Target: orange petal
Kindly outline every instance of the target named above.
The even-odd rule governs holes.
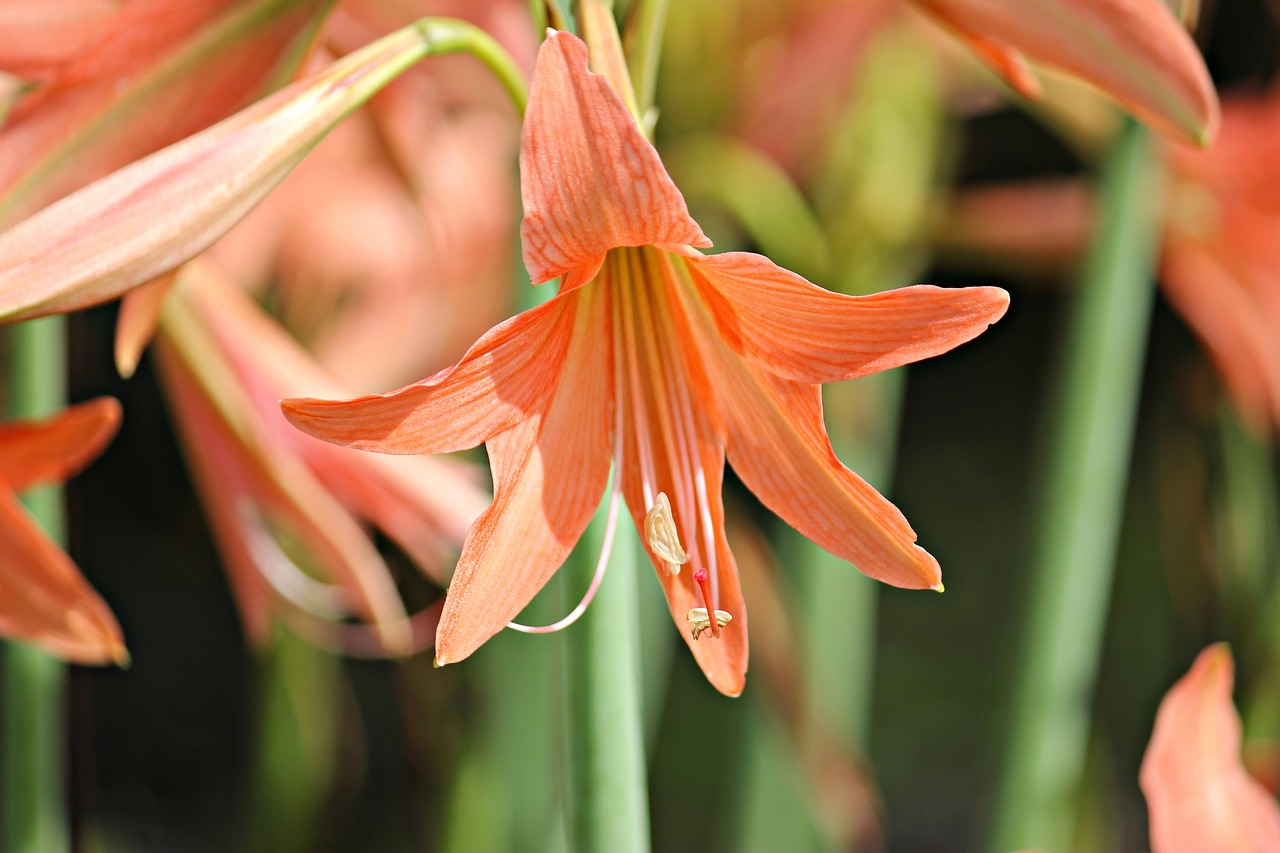
[[[1030,58],[1060,67],[1105,90],[1141,118],[1161,130],[1194,143],[1207,144],[1215,134],[1219,117],[1217,96],[1199,52],[1185,30],[1163,0],[915,0],[918,4],[957,29],[1027,54]],[[984,49],[985,59],[995,55]]]
[[[123,297],[117,318],[114,354],[118,373],[123,379],[132,377],[147,345],[154,335],[163,304],[181,268],[164,274],[128,293]]]
[[[710,242],[689,215],[685,201],[666,172],[653,146],[646,140],[624,104],[602,76],[589,71],[586,44],[568,33],[554,33],[542,43],[533,75],[521,142],[520,167],[524,217],[521,227],[524,260],[534,284],[565,275],[564,290],[589,281],[598,270],[607,251],[613,247],[658,244],[709,246]]]
[[[433,46],[431,40],[414,30],[397,32],[330,66],[323,72],[286,89],[223,122],[129,166],[65,198],[0,235],[0,316],[9,321],[77,309],[108,300],[173,268],[209,246],[263,198],[335,124]]]
[[[67,660],[85,664],[126,663],[128,658],[119,627],[109,608],[89,585],[65,553],[41,531],[9,490],[0,489],[0,634],[34,643]]]
[[[102,30],[121,10],[121,0],[42,0],[36,3],[29,0],[0,0],[0,69],[30,79],[45,76],[62,63],[72,58]]]
[[[596,287],[612,296],[621,349],[629,355],[615,400],[622,433],[622,490],[638,530],[645,531],[644,518],[658,491],[667,494],[677,532],[690,561],[678,575],[672,575],[662,560],[649,553],[677,628],[710,682],[725,695],[736,696],[743,691],[748,663],[748,624],[735,561],[725,537],[722,497],[725,434],[710,381],[696,348],[682,345],[696,334],[686,314],[669,256],[653,250],[610,254]],[[687,618],[689,610],[707,606],[691,575],[698,567],[713,571],[719,597],[714,606],[731,614],[733,620],[721,629],[719,638],[707,632],[694,641]],[[651,494],[645,496],[644,469],[649,468]]]
[[[1239,254],[1235,249],[1226,258],[1198,244],[1176,239],[1168,244],[1161,265],[1161,290],[1196,334],[1212,359],[1235,404],[1247,421],[1263,433],[1268,425],[1280,423],[1280,344],[1275,335],[1275,315],[1257,300],[1241,276],[1246,270],[1237,269]],[[1265,277],[1259,290],[1275,283]]]
[[[80,470],[96,457],[115,434],[121,421],[121,407],[114,398],[102,397],[70,407],[53,417],[43,421],[13,421],[0,424],[0,481],[15,492],[44,481],[63,481]]]
[[[304,398],[282,401],[285,417],[302,431],[335,444],[386,453],[419,454],[439,453],[474,447],[542,410],[558,381],[569,350],[570,333],[573,327],[576,301],[560,296],[497,325],[476,342],[458,364],[419,382],[390,393],[339,401]]]
[[[610,427],[609,336],[597,312],[603,300],[598,291],[583,299],[580,289],[560,297],[575,317],[573,337],[556,392],[542,416],[527,418],[487,442],[495,486],[494,502],[472,526],[450,586],[437,634],[436,657],[440,665],[462,660],[512,620],[563,563],[597,508],[607,481],[611,458]]]
[[[724,349],[715,369],[717,387],[729,435],[728,460],[748,488],[771,510],[821,547],[854,564],[864,574],[894,586],[919,589],[936,587],[941,581],[940,567],[929,553],[914,544],[916,536],[899,509],[841,463],[832,449],[823,424],[820,386],[781,380],[749,367]]]
[[[1219,643],[1202,651],[1189,672],[1167,693],[1157,713],[1153,734],[1142,763],[1140,779],[1150,815],[1150,834],[1153,853],[1258,853],[1280,850],[1280,806],[1260,784],[1247,775],[1240,761],[1241,723],[1231,699],[1234,666],[1228,646]]]
[[[685,261],[706,300],[722,337],[733,349],[757,366],[782,377],[809,383],[827,383],[866,375],[941,354],[977,336],[1005,313],[1009,299],[1005,290],[988,287],[946,289],[922,285],[857,297],[827,291],[757,255],[746,253],[727,253]]]

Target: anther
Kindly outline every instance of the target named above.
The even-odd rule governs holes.
[[[657,557],[665,562],[671,575],[678,575],[682,565],[688,562],[689,558],[681,546],[668,498],[662,491],[657,494],[657,501],[647,512],[644,524],[645,536],[651,550]]]
[[[686,618],[692,625],[693,638],[697,640],[702,632],[709,629],[714,637],[719,637],[721,628],[728,624],[732,617],[730,613],[713,608],[713,599],[709,581],[709,575],[706,569],[701,567],[693,572],[693,579],[697,585],[702,595],[705,607],[695,608],[689,611]],[[716,618],[710,619],[711,613]]]
[[[690,623],[693,639],[697,640],[702,632],[712,627],[707,608],[692,608],[687,615],[687,619]],[[731,614],[722,610],[715,610],[716,631],[729,623],[732,618]]]

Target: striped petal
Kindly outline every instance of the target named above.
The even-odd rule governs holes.
[[[335,444],[387,453],[416,454],[437,453],[474,447],[544,409],[568,360],[577,300],[565,294],[497,325],[482,337],[456,365],[422,381],[387,394],[371,395],[343,402],[304,398],[284,400],[282,406],[287,419],[304,432]]]
[[[599,309],[602,299],[577,298],[582,290],[561,296],[575,313],[575,330],[556,393],[541,416],[529,417],[487,442],[494,480],[494,501],[470,530],[450,586],[437,634],[436,659],[441,665],[463,660],[514,618],[562,564],[578,540],[597,507],[606,484],[611,460],[609,412],[611,387],[607,368],[610,336],[593,309]]]
[[[941,354],[977,336],[1004,314],[1010,298],[1003,289],[987,287],[948,289],[922,285],[857,297],[827,291],[755,254],[727,253],[684,261],[727,344],[754,365],[782,377],[808,383],[827,383],[866,375]]]
[[[563,290],[588,282],[599,269],[608,250],[619,246],[670,245],[710,246],[710,242],[689,215],[685,201],[666,172],[653,146],[647,141],[621,99],[602,76],[589,71],[587,46],[567,33],[553,33],[543,43],[536,62],[521,141],[520,166],[524,216],[521,233],[525,263],[534,284],[565,275]]]

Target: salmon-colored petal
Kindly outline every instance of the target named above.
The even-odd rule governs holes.
[[[434,48],[431,38],[414,30],[396,32],[221,123],[139,161],[51,205],[0,236],[0,318],[12,320],[77,309],[108,300],[171,269],[208,247],[256,204],[339,121],[401,71]]]
[[[940,354],[976,337],[1005,313],[1009,299],[1005,290],[989,287],[950,289],[921,285],[857,297],[826,291],[756,254],[728,253],[684,261],[709,307],[720,335],[728,345],[755,365],[779,376],[809,383],[825,383],[862,376]]]
[[[917,4],[960,31],[1003,44],[1035,59],[1064,69],[1105,90],[1141,118],[1169,134],[1204,145],[1215,135],[1219,117],[1218,100],[1203,60],[1187,32],[1163,0],[916,0]],[[984,58],[993,58],[992,51],[983,51]]]
[[[458,364],[420,382],[386,394],[366,396],[347,401],[331,401],[307,398],[283,400],[282,408],[289,421],[307,434],[344,446],[387,453],[426,454],[472,448],[542,410],[558,383],[563,385],[562,373],[567,362],[577,303],[564,294],[497,325],[477,341]]]
[[[729,462],[748,488],[759,497],[763,504],[821,547],[854,564],[864,574],[894,586],[919,589],[937,587],[941,580],[940,567],[928,552],[914,544],[917,537],[898,508],[841,463],[832,449],[823,424],[820,386],[786,381],[751,368],[726,351],[718,360],[714,371],[729,438],[727,450]]]
[[[58,656],[74,662],[86,664],[126,663],[128,658],[119,627],[109,608],[89,585],[65,553],[44,534],[7,489],[0,489],[0,634],[36,644]]]
[[[162,307],[176,277],[182,267],[162,275],[124,295],[117,318],[114,353],[117,370],[122,379],[132,377],[147,345],[154,336]]]
[[[76,55],[122,8],[121,0],[4,0],[0,0],[0,69],[27,78],[45,77],[55,68]]]
[[[1234,666],[1228,646],[1219,643],[1202,651],[1188,673],[1167,693],[1157,713],[1153,734],[1142,763],[1140,779],[1150,815],[1150,834],[1153,853],[1259,853],[1280,850],[1280,807],[1264,787],[1247,775],[1241,762],[1241,722],[1231,699]]]
[[[463,660],[512,620],[563,563],[596,510],[608,478],[611,458],[609,412],[611,392],[608,359],[610,336],[598,313],[604,301],[597,292],[584,299],[580,289],[560,297],[575,316],[575,332],[555,394],[540,417],[529,417],[487,442],[495,486],[494,501],[471,529],[451,583],[437,634],[436,657],[440,665]]]
[[[1040,82],[1024,54],[1002,42],[986,37],[967,29],[953,21],[948,21],[957,35],[965,41],[974,52],[994,70],[1019,94],[1028,99],[1038,99],[1042,94],[1043,90]]]
[[[219,483],[202,487],[206,501],[231,498],[233,518],[250,512],[258,516],[250,519],[265,530],[264,522],[278,525],[301,545],[310,563],[345,592],[345,607],[377,626],[389,651],[407,651],[411,645],[410,625],[385,564],[362,527],[321,484],[298,456],[288,451],[270,428],[264,428],[208,333],[192,317],[182,301],[172,298],[166,306],[156,350],[172,411],[197,475],[197,483],[220,479]]]
[[[1198,244],[1173,240],[1166,249],[1161,266],[1162,291],[1196,334],[1209,354],[1241,414],[1263,433],[1267,424],[1280,422],[1280,342],[1275,333],[1276,317],[1259,305],[1248,287],[1227,261]]]
[[[618,355],[626,363],[617,379],[616,412],[622,435],[621,488],[638,530],[645,531],[645,517],[660,491],[667,495],[679,539],[691,562],[678,574],[672,575],[664,562],[649,552],[675,623],[710,682],[725,695],[737,696],[743,690],[748,662],[747,620],[736,564],[725,537],[722,492],[725,434],[712,385],[697,349],[683,344],[696,334],[685,312],[670,257],[655,249],[611,253],[596,286],[610,294]],[[718,637],[709,632],[694,641],[687,617],[690,610],[707,606],[692,577],[696,568],[708,569],[716,608],[729,612],[733,620],[721,629]]]
[[[77,472],[98,456],[117,431],[121,420],[121,407],[114,398],[102,397],[73,406],[44,421],[13,421],[0,423],[0,482],[15,492],[44,481],[63,481]]]
[[[334,446],[301,433],[284,421],[277,403],[282,395],[304,391],[338,397],[346,394],[283,329],[232,283],[219,276],[211,264],[198,259],[185,267],[190,272],[176,298],[189,300],[194,311],[201,316],[251,399],[264,430],[296,452],[340,502],[395,540],[432,579],[444,583],[443,554],[457,550],[472,523],[488,504],[488,495],[468,468],[431,456],[389,456]]]
[[[282,79],[306,46],[298,42],[314,35],[316,21],[327,11],[318,0],[229,2],[225,0],[130,0],[95,39],[45,82],[20,99],[0,136],[0,223],[9,225],[116,169],[208,127],[265,94],[270,81]]]
[[[644,137],[623,102],[603,77],[589,71],[586,44],[568,33],[554,33],[542,43],[532,80],[521,141],[520,166],[524,218],[521,227],[524,260],[534,284],[565,275],[564,290],[587,282],[599,268],[607,251],[613,247],[664,244],[707,246],[711,244],[689,214],[684,199],[667,174],[653,146]]]

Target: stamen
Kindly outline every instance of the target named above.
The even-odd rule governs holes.
[[[698,639],[703,630],[710,629],[714,637],[720,637],[720,628],[727,624],[733,618],[728,612],[716,609],[713,605],[712,593],[707,569],[699,567],[693,574],[693,578],[702,595],[705,607],[701,608],[695,608],[687,614],[687,618],[693,625],[693,632],[694,640]],[[715,614],[714,621],[709,618],[707,614]]]
[[[657,503],[650,507],[646,515],[644,524],[645,536],[650,548],[657,557],[666,562],[669,573],[674,576],[679,574],[682,565],[689,561],[688,555],[681,546],[667,495],[660,491],[657,496]]]
[[[598,562],[590,584],[583,597],[575,608],[566,616],[557,622],[544,626],[528,626],[513,621],[508,623],[507,627],[520,632],[532,634],[543,634],[557,632],[574,624],[585,612],[592,601],[605,574],[611,553],[617,524],[620,489],[620,478],[615,472],[615,484],[611,492],[606,529]]]
[[[687,620],[691,623],[693,639],[698,640],[701,633],[711,627],[711,622],[706,608],[692,608],[687,615]],[[715,610],[717,629],[726,626],[732,619],[731,613],[721,610]]]

